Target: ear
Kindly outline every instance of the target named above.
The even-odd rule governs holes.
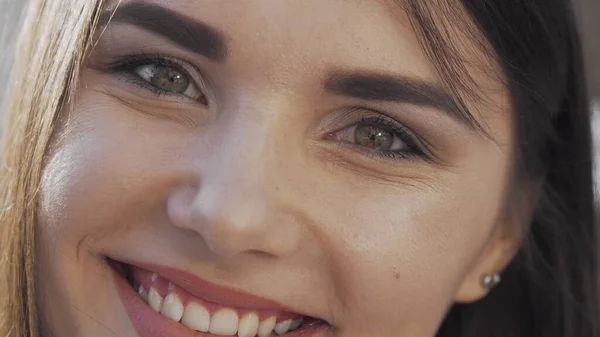
[[[529,184],[529,186],[514,194],[517,194],[507,206],[503,215],[498,222],[491,237],[479,258],[473,265],[464,278],[455,296],[455,302],[460,303],[470,303],[479,300],[487,295],[490,290],[485,288],[483,284],[483,277],[496,274],[500,274],[514,258],[521,246],[524,236],[528,229],[527,224],[531,223],[543,185],[542,180],[535,183]]]
[[[470,303],[478,300],[486,296],[490,290],[484,287],[483,282],[483,278],[487,275],[500,274],[515,256],[519,249],[521,241],[521,236],[516,228],[502,224],[499,224],[496,229],[491,239],[480,257],[465,276],[455,296],[455,302],[460,303]],[[507,230],[507,227],[513,228]]]

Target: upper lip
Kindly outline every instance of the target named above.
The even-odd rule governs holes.
[[[192,295],[210,302],[237,308],[261,310],[271,310],[291,313],[304,315],[276,301],[260,297],[241,290],[219,285],[182,270],[148,263],[129,261],[121,261],[121,262],[159,275],[186,291]]]

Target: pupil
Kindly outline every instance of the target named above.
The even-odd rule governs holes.
[[[186,76],[177,70],[173,68],[169,67],[158,67],[155,72],[152,78],[152,84],[158,88],[167,91],[177,93],[184,93],[189,85],[189,81]]]
[[[392,147],[394,139],[393,133],[391,133],[381,128],[369,125],[359,125],[356,130],[355,137],[355,142],[359,145],[364,147],[371,148],[378,150],[388,150]]]

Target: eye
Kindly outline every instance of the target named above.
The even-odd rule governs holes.
[[[134,69],[134,73],[154,87],[155,89],[169,93],[181,94],[194,100],[198,100],[204,96],[190,79],[189,75],[175,67],[167,65],[156,64],[148,64],[140,66]]]
[[[408,146],[404,142],[393,130],[386,129],[375,125],[363,124],[358,124],[349,128],[348,132],[352,134],[353,136],[354,143],[362,147],[372,149],[378,151],[396,151],[407,150]]]
[[[109,67],[113,73],[120,74],[127,81],[137,86],[151,91],[158,96],[167,95],[180,95],[185,97],[202,103],[207,104],[206,97],[199,88],[197,83],[202,83],[201,77],[195,68],[185,62],[160,56],[138,55],[126,58]]]
[[[425,152],[419,144],[418,138],[405,127],[397,122],[381,116],[377,117],[367,117],[358,122],[343,129],[328,135],[327,139],[338,141],[354,146],[370,155],[398,158],[407,158],[411,156],[421,156],[426,157]]]

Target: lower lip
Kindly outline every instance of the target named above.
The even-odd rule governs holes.
[[[121,274],[111,268],[115,281],[118,294],[128,314],[130,320],[140,336],[149,337],[223,337],[222,335],[218,335],[193,331],[178,322],[175,322],[152,310],[134,290]],[[311,337],[324,336],[329,327],[325,324],[320,324],[309,327],[282,335],[285,337]]]

